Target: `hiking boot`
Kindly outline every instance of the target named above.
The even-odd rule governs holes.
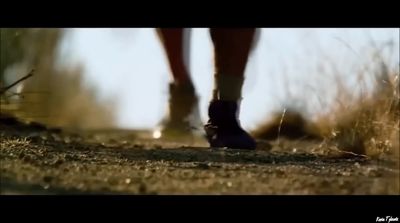
[[[214,100],[210,102],[208,113],[209,117],[209,121],[204,127],[206,134],[207,139],[211,147],[227,147],[233,149],[241,149],[254,150],[256,147],[256,142],[241,126],[238,119],[239,113],[239,104],[234,101]]]
[[[174,84],[170,84],[169,89],[169,115],[167,119],[163,121],[162,132],[162,137],[177,137],[191,135],[198,124],[200,118],[198,106],[198,99],[195,93],[195,89],[192,85],[188,85],[180,86]]]

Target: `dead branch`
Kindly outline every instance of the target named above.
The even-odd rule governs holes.
[[[5,87],[0,90],[0,95],[4,94],[5,92],[16,85],[32,76],[33,76],[34,69],[32,69],[28,74],[16,81],[10,85]]]

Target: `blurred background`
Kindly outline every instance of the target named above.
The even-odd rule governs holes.
[[[154,30],[150,28],[83,28],[61,29],[5,29],[1,28],[1,62],[0,73],[1,87],[8,86],[34,69],[34,75],[6,92],[1,103],[2,110],[12,112],[20,117],[54,126],[74,128],[104,128],[155,129],[167,112],[168,84],[172,79],[164,52]],[[330,114],[338,103],[338,98],[342,97],[346,100],[371,94],[376,87],[375,83],[389,81],[397,84],[399,71],[399,29],[369,28],[371,29],[347,28],[335,29],[331,28],[289,29],[263,28],[255,49],[252,53],[247,67],[240,118],[242,124],[246,129],[255,130],[263,123],[273,118],[274,112],[281,112],[288,109],[296,110],[311,120]],[[203,123],[207,118],[207,105],[210,98],[213,85],[213,75],[212,47],[207,28],[194,28],[192,32],[190,71],[200,99],[200,110]],[[387,77],[380,76],[382,69]]]

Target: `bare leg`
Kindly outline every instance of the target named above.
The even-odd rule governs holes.
[[[255,29],[212,29],[210,30],[212,41],[214,46],[215,68],[215,84],[214,99],[229,100],[239,100],[241,96],[241,91],[244,79],[244,74],[250,50],[254,40]]]
[[[175,84],[180,85],[184,84],[188,84],[192,85],[192,84],[188,70],[189,50],[188,41],[189,43],[189,30],[185,30],[181,28],[170,29],[166,28],[161,28],[156,30],[163,44],[168,60],[170,68],[171,69]]]

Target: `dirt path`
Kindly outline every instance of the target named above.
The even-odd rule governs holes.
[[[39,127],[31,128],[17,127],[4,124],[0,126],[1,194],[157,194],[399,194],[399,170],[395,160],[387,157],[378,160],[374,160],[363,157],[335,158],[324,152],[321,142],[280,140],[280,142],[260,143],[257,151],[234,151],[225,149],[211,150],[201,139],[178,142],[172,142],[153,140],[138,132],[120,131],[96,131],[71,134],[47,131]]]

